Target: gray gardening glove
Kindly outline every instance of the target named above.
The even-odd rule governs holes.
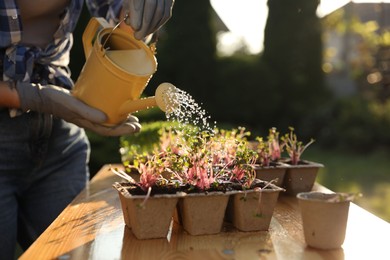
[[[26,111],[30,110],[42,113],[47,113],[60,118],[101,135],[108,136],[113,136],[128,135],[139,131],[141,127],[136,117],[130,116],[127,121],[116,126],[110,127],[102,125],[107,119],[106,115],[102,112],[87,105],[71,95],[70,91],[53,85],[47,85],[43,86],[39,84],[17,82],[16,86],[19,96],[22,110]]]
[[[148,35],[155,32],[164,24],[170,19],[172,15],[172,11],[174,0],[123,0],[123,10],[125,14],[129,14],[129,18],[125,22],[132,27],[135,32],[134,37],[139,40],[144,38]]]

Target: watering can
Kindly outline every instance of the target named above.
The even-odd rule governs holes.
[[[105,19],[94,17],[89,22],[82,36],[84,50],[86,61],[72,92],[73,95],[90,106],[100,110],[106,114],[108,119],[104,125],[115,125],[124,121],[130,113],[156,106],[165,112],[173,107],[173,99],[168,97],[169,93],[175,91],[175,87],[169,83],[162,83],[156,90],[155,96],[140,99],[141,95],[155,71],[157,67],[157,62],[154,54],[154,50],[143,42],[136,39],[129,33],[119,28],[110,26]]]

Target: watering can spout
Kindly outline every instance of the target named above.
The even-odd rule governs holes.
[[[177,92],[177,88],[173,85],[169,83],[162,83],[156,88],[155,96],[134,100],[129,100],[124,103],[120,108],[119,114],[128,114],[142,110],[148,109],[157,106],[164,112],[169,113],[174,111],[179,105],[179,100],[175,99],[175,92]]]

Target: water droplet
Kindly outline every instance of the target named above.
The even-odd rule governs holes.
[[[167,121],[176,121],[180,124],[187,125],[189,124],[194,125],[199,128],[199,131],[206,131],[213,134],[216,123],[214,120],[214,126],[211,126],[208,119],[211,119],[211,116],[207,114],[205,110],[195,101],[191,95],[184,91],[177,88],[171,91],[169,89],[164,97],[167,99],[163,101],[167,104],[175,104],[174,109],[167,109],[166,116]]]

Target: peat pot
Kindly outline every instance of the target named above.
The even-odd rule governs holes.
[[[225,212],[229,198],[229,194],[222,192],[200,192],[198,193],[191,193],[180,199],[178,205],[179,216],[183,227],[190,235],[204,235],[221,233]]]
[[[123,213],[124,221],[127,227],[130,228],[135,237],[139,239],[164,238],[167,236],[179,198],[179,197],[183,196],[182,193],[170,194],[156,194],[146,198],[146,195],[132,195],[131,192],[135,185],[128,183],[115,183],[113,186],[118,192]]]
[[[311,191],[314,185],[318,172],[320,168],[324,167],[322,164],[305,160],[301,160],[298,165],[293,165],[289,164],[289,166],[286,170],[286,173],[284,178],[283,187],[286,191],[285,194],[295,196],[301,192],[306,192]]]
[[[254,168],[256,172],[256,178],[262,180],[269,182],[275,180],[273,183],[277,186],[282,187],[285,175],[285,174],[289,165],[279,162],[274,162],[276,163],[272,163],[268,166],[255,165]]]
[[[300,207],[305,240],[308,246],[320,249],[336,249],[341,247],[344,242],[348,217],[349,207],[351,199],[348,198],[348,194],[342,193],[303,192],[297,195]]]
[[[241,231],[268,231],[275,207],[279,194],[283,189],[272,184],[268,184],[268,186],[262,189],[258,188],[244,191],[240,191],[233,194],[230,197],[226,213],[226,219],[233,224],[234,227]],[[266,184],[268,182],[262,182]]]

